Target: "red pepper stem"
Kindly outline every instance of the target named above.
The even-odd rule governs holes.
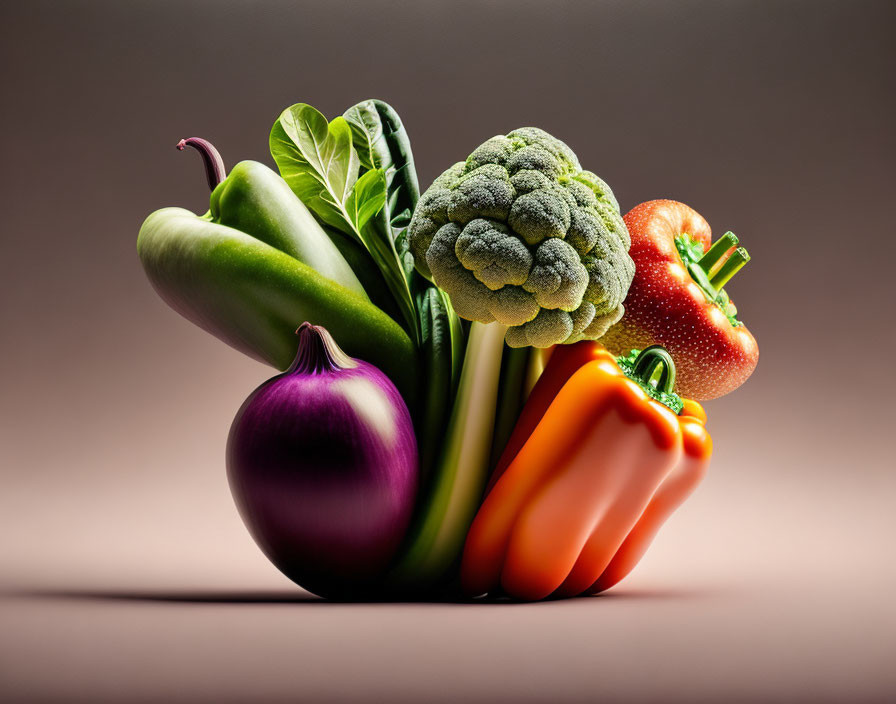
[[[744,248],[737,248],[710,278],[710,284],[718,290],[722,289],[738,271],[750,261],[750,256]]]
[[[659,391],[669,394],[673,393],[676,372],[674,361],[666,349],[660,345],[653,345],[642,350],[633,363],[633,374],[645,385],[650,385],[653,377],[658,368],[661,368],[655,388]]]
[[[222,157],[215,147],[208,141],[204,139],[195,137],[185,139],[181,139],[176,146],[178,150],[182,151],[188,146],[194,148],[200,153],[206,170],[206,174],[209,186],[212,191],[226,178],[226,170]]]
[[[727,232],[715,242],[710,247],[697,263],[707,274],[725,257],[730,250],[738,245],[738,238],[731,232]]]

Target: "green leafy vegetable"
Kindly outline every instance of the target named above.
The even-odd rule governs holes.
[[[418,343],[424,344],[422,336],[421,285],[416,279],[411,261],[407,261],[402,245],[402,239],[419,197],[419,187],[409,138],[396,111],[384,101],[372,99],[358,103],[347,110],[343,116],[351,128],[354,146],[359,156],[362,171],[376,169],[382,170],[385,176],[387,197],[386,204],[367,225],[367,238],[382,250],[382,257],[397,261],[399,270],[403,273],[406,285],[399,290],[401,297],[415,304],[419,315],[415,323]]]
[[[437,460],[443,443],[443,436],[457,389],[464,352],[464,330],[446,294],[416,272],[407,237],[407,229],[419,198],[419,186],[409,137],[397,112],[383,100],[369,99],[352,106],[343,115],[350,126],[363,173],[367,169],[380,169],[385,175],[387,195],[386,206],[367,222],[365,229],[373,232],[371,239],[384,243],[388,242],[401,268],[418,315],[418,338],[423,372],[422,383],[426,400],[418,424],[418,435],[424,483]]]
[[[386,209],[380,213],[379,219],[393,229],[393,241],[398,231],[407,227],[419,197],[419,187],[409,138],[396,111],[384,101],[373,99],[358,103],[343,114],[352,129],[353,141],[361,162],[362,169],[382,169],[386,176],[388,200]]]
[[[352,146],[352,130],[343,118],[337,118],[329,123],[323,115],[311,106],[300,103],[286,109],[275,123],[270,136],[271,152],[283,177],[298,197],[326,223],[344,231],[351,230],[358,233],[365,222],[357,220],[356,213],[350,213],[346,205],[358,180],[360,166],[358,156]],[[376,198],[370,206],[378,210],[385,204],[385,181],[378,194],[368,189],[367,196]]]
[[[373,170],[367,172],[357,180],[345,203],[345,209],[352,222],[361,225],[363,234],[363,224],[367,223],[377,212],[381,211],[385,201],[385,179],[382,170]],[[365,239],[362,233],[361,238]]]
[[[464,336],[460,320],[454,312],[446,293],[430,285],[419,298],[422,343],[421,350],[422,377],[425,381],[425,397],[422,401],[423,414],[419,425],[418,440],[422,478],[424,483],[428,482],[443,445],[444,433],[459,381],[463,352]]]
[[[285,110],[275,124],[270,137],[271,152],[286,182],[317,216],[376,304],[404,327],[416,344],[421,367],[420,395],[426,402],[415,417],[424,483],[440,462],[445,431],[457,392],[465,347],[465,331],[447,295],[416,271],[406,232],[420,195],[409,137],[396,111],[382,100],[368,100],[358,103],[330,122],[313,107],[300,103]]]
[[[285,110],[274,124],[270,137],[271,152],[283,177],[303,202],[325,223],[356,239],[366,248],[379,270],[400,311],[401,320],[409,333],[419,344],[419,321],[406,274],[395,245],[389,221],[387,170],[390,164],[376,165],[369,144],[375,143],[375,138],[370,140],[362,158],[354,145],[358,127],[351,126],[345,117],[338,117],[329,122],[319,111],[304,103],[299,103]]]

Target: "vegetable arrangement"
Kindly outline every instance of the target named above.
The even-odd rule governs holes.
[[[255,161],[241,161],[228,172],[217,149],[200,137],[180,141],[201,154],[212,193],[208,212],[200,216],[179,208],[164,208],[148,216],[138,235],[137,251],[152,285],[172,308],[233,347],[284,372],[258,387],[238,411],[227,444],[228,477],[237,507],[259,547],[284,574],[316,594],[332,598],[409,597],[465,593],[527,600],[598,593],[629,574],[665,520],[694,489],[707,469],[712,445],[698,400],[718,397],[741,385],[755,367],[759,351],[723,287],[749,259],[730,232],[712,244],[708,225],[694,210],[674,201],[651,201],[622,216],[612,191],[564,142],[535,127],[522,128],[489,139],[439,176],[421,197],[409,137],[395,109],[380,100],[366,100],[331,120],[303,102],[282,111],[270,133],[270,150],[280,174]]]

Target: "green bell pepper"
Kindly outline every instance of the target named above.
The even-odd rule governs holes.
[[[209,142],[195,138],[179,142],[178,148],[194,147],[202,154],[212,192],[209,212],[202,217],[182,208],[164,208],[149,215],[138,234],[137,250],[147,276],[158,294],[176,311],[220,339],[253,358],[283,370],[293,361],[297,347],[296,328],[305,321],[326,327],[347,354],[374,364],[392,379],[412,409],[414,405],[418,371],[416,348],[407,333],[389,316],[371,303],[345,259],[295,194],[277,174],[258,162],[246,161],[237,164],[225,179],[222,158]]]

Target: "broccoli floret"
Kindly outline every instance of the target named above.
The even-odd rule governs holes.
[[[611,189],[591,171],[583,171],[574,152],[564,143],[538,128],[524,128],[485,141],[468,158],[445,171],[420,198],[407,234],[417,269],[449,294],[459,316],[484,323],[496,321],[509,327],[505,339],[511,347],[542,346],[598,338],[623,316],[623,303],[634,274],[634,265],[628,254],[630,238]]]

